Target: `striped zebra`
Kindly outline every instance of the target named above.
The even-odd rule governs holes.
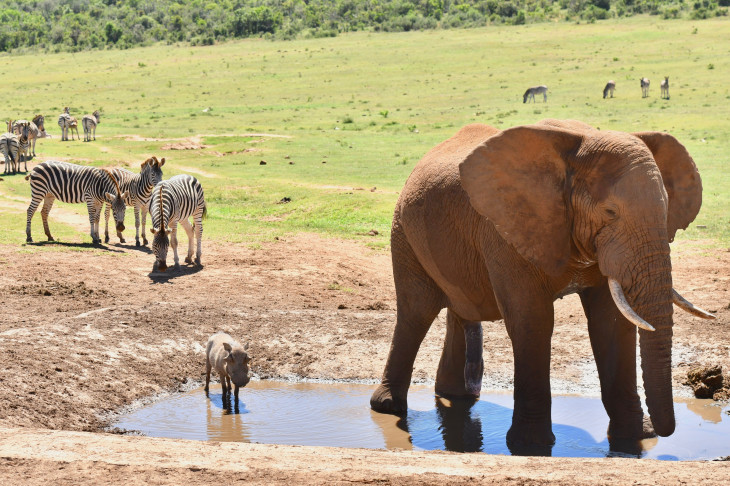
[[[125,200],[128,195],[122,192],[117,181],[110,171],[94,167],[82,166],[65,162],[53,161],[47,161],[37,165],[25,179],[30,180],[32,200],[27,211],[27,224],[26,228],[27,242],[32,242],[31,231],[31,220],[40,203],[44,201],[43,207],[41,212],[45,233],[49,241],[54,241],[48,226],[48,215],[56,198],[63,202],[72,203],[86,203],[88,209],[90,226],[90,234],[94,244],[100,244],[101,240],[99,236],[99,223],[102,206],[105,201],[111,203],[114,218],[118,231],[124,231],[124,219],[126,208]]]
[[[3,156],[5,165],[4,174],[7,175],[13,173],[14,175],[19,167],[19,162],[20,148],[18,138],[18,136],[9,132],[0,135],[0,152]]]
[[[645,98],[649,96],[650,79],[646,78],[641,78],[640,80],[640,84],[642,91],[642,98]]]
[[[30,141],[38,131],[34,124],[31,128],[31,122],[24,120],[17,120],[12,122],[11,132],[17,135],[20,146],[20,159],[18,163],[25,160],[26,168],[25,172],[27,172],[27,161],[30,157],[29,153],[30,149]]]
[[[21,125],[27,125],[27,130],[26,134],[29,142],[31,145],[31,151],[33,159],[36,155],[35,150],[36,140],[39,138],[45,138],[47,135],[45,131],[43,115],[38,114],[31,121],[23,120],[17,120],[13,123],[12,132],[20,136]]]
[[[135,173],[126,169],[112,169],[111,171],[118,181],[122,191],[127,194],[126,205],[134,207],[136,235],[135,240],[136,246],[140,246],[140,211],[141,213],[141,231],[144,245],[149,244],[146,235],[146,223],[149,201],[152,191],[157,184],[162,181],[163,174],[161,168],[165,162],[165,157],[160,160],[153,156],[142,163],[140,173]],[[109,202],[105,206],[105,242],[109,241],[108,225],[110,209]],[[118,230],[117,234],[121,243],[126,243],[122,235]]]
[[[604,86],[603,95],[603,99],[607,98],[610,93],[610,98],[613,98],[613,96],[615,88],[615,83],[613,80],[609,80],[605,87]]]
[[[661,94],[661,98],[665,99],[669,99],[669,78],[665,77],[663,81],[661,81],[660,86]]]
[[[152,193],[150,201],[150,214],[153,226],[151,230],[153,236],[152,249],[156,259],[152,270],[163,272],[167,269],[166,261],[168,246],[173,248],[175,269],[179,268],[179,260],[177,250],[177,222],[181,224],[187,233],[188,241],[188,252],[185,262],[192,263],[193,245],[193,231],[197,239],[197,250],[194,262],[198,267],[201,263],[202,246],[201,241],[203,229],[202,220],[207,214],[207,209],[204,198],[203,190],[197,179],[187,174],[175,176],[156,185]],[[194,227],[189,222],[189,217],[193,217]]]
[[[90,115],[85,115],[82,119],[82,123],[85,135],[84,141],[91,141],[91,135],[93,130],[93,140],[95,140],[95,131],[96,127],[100,122],[100,114],[98,110],[96,110]]]
[[[543,94],[544,102],[548,101],[547,100],[547,92],[548,88],[544,85],[539,86],[531,87],[527,89],[523,96],[523,103],[525,103],[531,98],[534,104],[535,100],[535,95]]]
[[[63,113],[59,115],[58,122],[59,127],[60,127],[62,132],[62,136],[61,141],[68,141],[68,131],[70,127],[71,121],[72,119],[76,120],[69,114],[69,108],[65,106]]]

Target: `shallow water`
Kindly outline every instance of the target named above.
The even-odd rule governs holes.
[[[240,391],[238,407],[224,405],[220,387],[212,386],[208,399],[202,388],[169,397],[125,415],[114,425],[129,430],[136,430],[149,436],[221,441],[237,441],[276,444],[376,448],[392,448],[511,454],[504,440],[512,417],[512,395],[508,393],[485,393],[477,403],[435,399],[432,387],[411,386],[408,415],[404,418],[372,412],[369,407],[369,398],[376,385],[304,383],[253,381]],[[674,402],[678,428],[671,437],[641,441],[641,450],[631,450],[636,456],[666,460],[710,459],[730,455],[730,407],[721,407],[708,400],[683,400]],[[601,457],[612,455],[606,435],[608,418],[599,399],[570,396],[554,396],[552,408],[553,430],[557,442],[551,449],[540,453],[566,457]]]

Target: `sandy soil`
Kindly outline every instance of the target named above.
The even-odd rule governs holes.
[[[374,381],[380,378],[395,321],[395,304],[389,253],[369,250],[360,243],[303,235],[274,241],[260,248],[204,242],[203,270],[188,267],[167,276],[149,275],[154,259],[147,248],[113,244],[91,252],[77,252],[82,243],[40,244],[32,248],[0,246],[0,360],[0,481],[4,484],[40,484],[51,478],[56,485],[100,482],[203,484],[218,479],[246,479],[255,482],[338,482],[435,483],[472,481],[497,484],[598,484],[638,480],[639,485],[703,480],[706,484],[730,484],[730,470],[719,463],[697,462],[680,466],[652,461],[533,459],[452,454],[305,448],[243,444],[215,444],[209,447],[187,442],[112,435],[102,432],[120,409],[199,383],[204,377],[204,344],[211,333],[221,329],[252,343],[253,370],[260,378],[293,377]],[[730,370],[730,251],[702,251],[681,243],[673,245],[675,287],[694,303],[717,314],[717,321],[699,320],[679,311],[675,312],[675,394],[688,396],[692,391],[682,383],[693,365],[720,365]],[[557,302],[552,365],[554,391],[598,395],[598,385],[580,301],[572,295]],[[512,373],[511,347],[501,322],[484,324],[486,388],[510,389]],[[414,371],[415,380],[430,382],[434,377],[443,339],[445,320],[443,314],[434,324],[421,349]],[[233,469],[248,456],[255,463]],[[164,450],[177,450],[174,461]],[[185,462],[184,450],[196,458]]]

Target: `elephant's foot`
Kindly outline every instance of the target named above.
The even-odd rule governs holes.
[[[518,423],[514,421],[507,434],[507,444],[513,455],[536,455],[547,456],[551,455],[552,446],[555,444],[555,438],[551,428],[551,421],[547,421],[526,423]]]
[[[658,437],[649,416],[644,414],[621,420],[616,418],[612,418],[609,423],[607,433],[608,439],[621,439],[640,440]]]
[[[377,412],[399,415],[404,414],[407,410],[407,389],[402,395],[393,393],[392,389],[381,384],[375,391],[371,397],[370,403],[371,409]]]

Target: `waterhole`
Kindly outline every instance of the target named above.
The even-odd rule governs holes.
[[[237,406],[223,400],[220,387],[212,386],[208,398],[202,388],[165,398],[123,416],[114,426],[150,436],[217,441],[233,441],[274,444],[371,448],[391,448],[512,454],[504,439],[511,422],[513,401],[511,393],[484,393],[478,402],[450,401],[434,397],[433,387],[415,386],[410,387],[408,414],[402,418],[370,411],[369,399],[375,385],[347,384],[298,383],[269,381],[253,381],[241,389]],[[666,460],[713,459],[730,455],[730,407],[719,406],[710,400],[679,400],[675,402],[676,430],[671,437],[645,440],[624,449],[609,444],[606,434],[608,419],[600,399],[571,396],[554,396],[552,406],[553,431],[556,437],[556,445],[540,454],[565,457],[598,457],[628,454],[633,456]]]

